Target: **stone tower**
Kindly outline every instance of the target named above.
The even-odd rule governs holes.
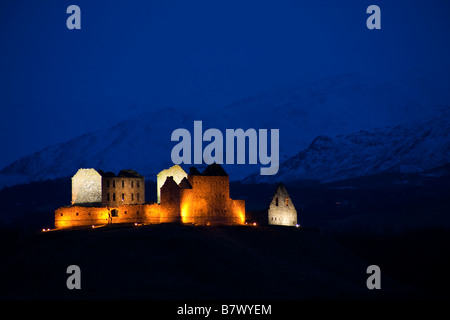
[[[181,220],[182,223],[201,225],[233,225],[245,223],[245,200],[234,200],[230,198],[230,191],[229,176],[219,164],[211,164],[201,173],[194,167],[190,168],[189,174],[184,178],[185,172],[180,166],[175,166],[169,169],[161,171],[158,175],[158,181],[161,180],[162,186],[157,190],[160,192],[161,222],[177,222]],[[173,174],[179,174],[180,181],[171,175]]]
[[[157,203],[160,204],[161,202],[161,189],[164,184],[165,183],[167,178],[171,176],[176,183],[178,184],[184,179],[182,178],[187,178],[187,174],[179,165],[175,165],[171,167],[171,168],[163,170],[157,174]]]
[[[269,225],[297,226],[297,212],[291,199],[284,185],[280,183],[277,189],[272,198],[268,211],[268,221]]]
[[[161,192],[161,208],[160,223],[172,223],[181,221],[180,210],[180,188],[178,184],[174,180],[172,176],[168,176],[160,190]]]
[[[98,205],[102,203],[102,176],[96,170],[92,168],[88,169],[81,168],[77,172],[72,178],[72,198],[71,205]]]

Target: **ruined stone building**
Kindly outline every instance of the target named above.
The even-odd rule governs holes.
[[[165,182],[167,178],[167,177],[172,176],[174,181],[178,184],[185,178],[188,176],[186,172],[178,165],[175,165],[171,167],[171,168],[163,170],[157,174],[157,203],[161,203],[161,188]]]
[[[165,192],[165,188],[173,188],[175,187],[172,179],[168,178],[161,189],[161,203],[164,204],[164,195],[172,195],[179,196],[181,218],[183,223],[204,224],[226,224],[228,225],[245,223],[245,200],[231,200],[230,193],[229,176],[219,164],[210,164],[201,174],[196,168],[192,167],[187,177],[182,180],[178,186],[179,191],[171,192]]]
[[[269,225],[297,226],[297,212],[291,199],[284,185],[280,183],[277,188],[275,192],[269,205],[268,212],[268,221]]]
[[[122,170],[117,176],[110,172],[106,173],[92,169],[79,169],[72,179],[72,205],[55,210],[55,228],[62,228],[87,225],[100,225],[116,223],[163,223],[176,222],[200,225],[232,225],[245,223],[245,200],[231,200],[229,190],[229,177],[219,164],[211,164],[201,173],[195,168],[191,168],[188,175],[180,166],[174,166],[169,169],[161,171],[158,175],[158,203],[145,203],[145,184],[144,177],[131,170]]]
[[[145,182],[144,177],[132,170],[121,170],[117,176],[111,172],[97,171],[93,169],[79,169],[76,174],[72,177],[72,205],[89,206],[116,206],[128,204],[143,204],[145,195]]]

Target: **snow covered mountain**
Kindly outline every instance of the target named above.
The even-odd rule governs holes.
[[[330,180],[388,170],[418,171],[449,162],[449,122],[444,120],[450,105],[450,68],[436,72],[411,71],[400,75],[394,79],[379,79],[358,75],[345,75],[322,80],[314,83],[297,85],[287,90],[279,90],[244,99],[223,108],[212,108],[208,111],[167,108],[151,112],[124,121],[107,129],[83,135],[62,143],[53,145],[13,162],[0,171],[0,187],[40,180],[71,176],[81,167],[91,167],[115,172],[130,168],[153,180],[159,171],[172,165],[170,155],[175,142],[170,141],[171,133],[178,128],[185,128],[193,133],[193,120],[203,120],[203,131],[209,128],[229,129],[280,129],[280,160],[284,161],[277,176],[251,177],[245,181],[266,181],[276,179],[307,179]],[[259,171],[261,164],[251,165],[224,165],[232,180],[240,180]]]
[[[97,168],[106,171],[112,171],[116,173],[122,169],[131,168],[142,174],[153,178],[162,168],[172,165],[170,161],[170,133],[180,125],[192,125],[191,120],[188,124],[183,120],[183,116],[174,109],[165,109],[165,110],[149,113],[143,116],[124,121],[105,130],[83,135],[60,144],[53,145],[31,155],[19,159],[0,171],[0,186],[71,176],[80,168]],[[176,118],[180,121],[171,121]]]
[[[364,130],[349,134],[330,137],[321,135],[315,138],[309,147],[281,164],[279,173],[272,177],[253,175],[245,179],[245,183],[284,181],[310,180],[310,179],[328,182],[386,172],[417,173],[450,164],[450,118],[447,116],[417,123],[412,123],[390,127],[384,127],[368,131]]]

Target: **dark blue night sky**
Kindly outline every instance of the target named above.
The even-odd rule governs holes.
[[[213,314],[231,314],[232,307],[252,307],[255,315],[261,306],[270,306],[275,317],[292,305],[292,313],[304,308],[297,299],[336,299],[441,300],[450,298],[450,93],[450,0],[0,0],[0,276],[0,299],[129,299],[156,300],[154,312],[172,314],[189,305],[209,305],[191,302],[208,298]],[[367,28],[367,10],[372,4],[381,8],[381,30]],[[72,5],[81,7],[81,29],[69,30],[67,8]],[[278,308],[276,301],[291,300]],[[238,302],[232,306],[220,300]]]
[[[23,156],[54,143],[61,142],[84,133],[107,127],[122,120],[160,107],[188,108],[212,112],[238,99],[271,89],[284,87],[294,83],[307,82],[330,76],[355,72],[375,77],[388,78],[396,72],[418,68],[438,68],[449,63],[450,1],[266,1],[171,0],[167,1],[60,1],[33,1],[3,0],[0,4],[0,49],[1,167]],[[380,5],[382,14],[382,30],[366,29],[366,8],[371,4]],[[82,30],[67,30],[66,25],[66,8],[73,3],[81,7]]]

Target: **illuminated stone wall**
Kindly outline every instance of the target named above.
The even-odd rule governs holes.
[[[60,208],[55,211],[55,228],[66,228],[79,226],[100,225],[119,223],[146,223],[150,224],[155,223],[160,223],[161,207],[157,204],[144,204],[140,205],[124,205],[116,207],[94,207],[78,206],[64,207]]]
[[[172,176],[169,176],[161,188],[161,212],[160,223],[169,223],[180,222],[180,188],[174,180]]]
[[[72,205],[85,205],[102,204],[102,177],[96,170],[92,169],[79,169],[76,174],[72,178]]]
[[[268,213],[268,224],[273,225],[296,226],[297,222],[297,212],[291,199],[284,185],[280,183],[275,193],[269,206]]]
[[[143,223],[152,224],[159,224],[160,222],[160,217],[162,213],[162,210],[161,205],[154,203],[152,204],[147,204],[141,205],[142,209],[143,210],[145,219]]]
[[[242,200],[232,200],[229,196],[229,176],[215,176],[189,175],[188,180],[193,189],[180,189],[181,219],[183,223],[190,223],[202,225],[221,225],[244,224],[245,220],[245,202]]]
[[[112,208],[114,207],[109,208],[111,218],[110,223],[159,223],[160,215],[160,206],[156,204],[145,204],[141,205],[122,205],[118,207]]]
[[[244,224],[246,219],[245,216],[245,200],[231,200],[232,202],[232,206],[233,214],[232,218],[233,224]]]
[[[157,203],[161,203],[161,188],[164,184],[167,178],[167,177],[172,176],[175,182],[178,184],[184,179],[182,178],[187,178],[187,174],[179,165],[175,165],[171,167],[171,168],[163,170],[157,174]]]
[[[108,223],[108,218],[109,216],[107,208],[99,207],[94,207],[75,206],[71,207],[66,207],[60,208],[55,211],[55,228],[65,228],[77,226],[92,225],[103,225]]]

